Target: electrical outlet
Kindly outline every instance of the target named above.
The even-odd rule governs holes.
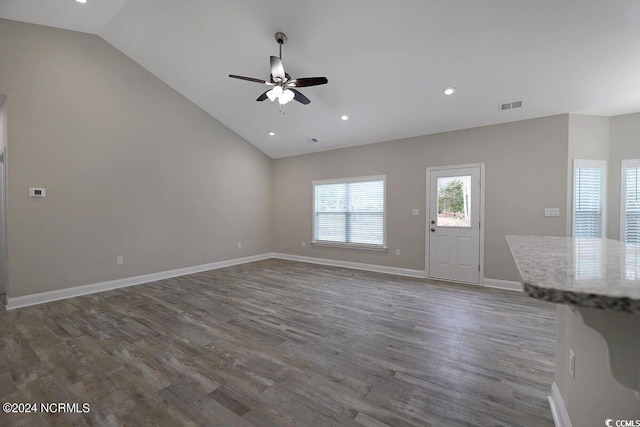
[[[305,247],[306,246],[306,242],[305,241],[301,241],[301,246]]]
[[[240,248],[238,249],[242,248],[242,242],[237,242],[237,248]]]
[[[395,255],[398,256],[400,256],[400,249],[396,249],[395,251]]]
[[[419,216],[419,209],[412,209],[412,215],[415,216]]]
[[[573,351],[573,350],[570,349],[569,352],[569,370],[571,377],[571,378],[575,378],[575,355]]]
[[[124,263],[124,259],[123,256],[117,256],[116,261],[118,265],[120,265]]]

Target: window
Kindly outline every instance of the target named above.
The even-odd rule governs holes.
[[[314,202],[313,243],[375,249],[385,249],[385,176],[366,177],[330,180],[314,181]]]
[[[574,164],[573,199],[573,237],[591,237],[600,238],[604,237],[605,223],[605,215],[606,197],[605,193],[606,173],[606,161],[588,160],[581,160],[575,159]]]
[[[462,175],[464,176],[444,177],[437,177],[437,226],[466,227],[471,227],[470,206],[471,203],[470,198],[471,175]]]
[[[601,240],[586,238],[584,239],[578,238],[574,240],[574,278],[578,281],[583,280],[598,279],[602,279],[603,251],[604,253],[603,243]]]
[[[621,166],[621,201],[620,236],[620,240],[631,243],[640,243],[640,158],[633,160],[623,160]]]

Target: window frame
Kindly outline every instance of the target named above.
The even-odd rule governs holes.
[[[386,175],[374,175],[370,176],[363,176],[331,179],[315,180],[312,181],[312,238],[310,242],[312,245],[343,248],[368,250],[377,251],[387,251],[387,194]],[[382,245],[367,244],[361,243],[352,243],[316,240],[316,190],[318,185],[342,184],[346,184],[362,182],[370,182],[373,181],[382,181],[383,185],[383,241]]]
[[[576,183],[576,171],[580,168],[596,168],[601,170],[601,186],[600,209],[602,213],[601,218],[601,234],[598,238],[606,238],[607,210],[607,160],[602,160],[573,159],[573,168],[572,179],[573,183],[572,188],[572,221],[571,225],[572,235],[575,239],[576,225],[576,204],[577,200]]]
[[[621,160],[620,185],[620,202],[619,209],[620,213],[619,230],[619,240],[626,243],[625,235],[626,221],[626,168],[640,168],[640,159],[625,159]]]

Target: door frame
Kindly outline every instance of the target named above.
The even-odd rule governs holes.
[[[0,279],[2,283],[2,288],[0,288],[1,293],[5,293],[5,301],[6,303],[8,292],[8,259],[7,228],[7,187],[7,159],[6,146],[0,148],[0,162],[2,165],[0,168],[2,175],[0,193],[0,208],[2,211],[0,214]]]
[[[480,224],[479,243],[479,260],[480,268],[478,285],[482,286],[484,281],[484,235],[485,223],[484,219],[485,199],[485,163],[474,163],[472,164],[465,164],[444,166],[430,167],[426,168],[426,193],[425,226],[425,279],[431,279],[430,272],[430,227],[429,223],[430,207],[430,193],[431,183],[430,172],[440,170],[449,170],[467,168],[480,167],[480,199],[479,220]],[[468,282],[455,282],[458,283],[470,283]],[[433,280],[445,280],[439,278]]]

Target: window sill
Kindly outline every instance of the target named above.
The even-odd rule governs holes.
[[[386,251],[389,249],[385,246],[371,245],[366,244],[344,243],[337,242],[319,241],[312,241],[311,245],[317,246],[330,247],[350,249],[356,249],[374,251]]]

